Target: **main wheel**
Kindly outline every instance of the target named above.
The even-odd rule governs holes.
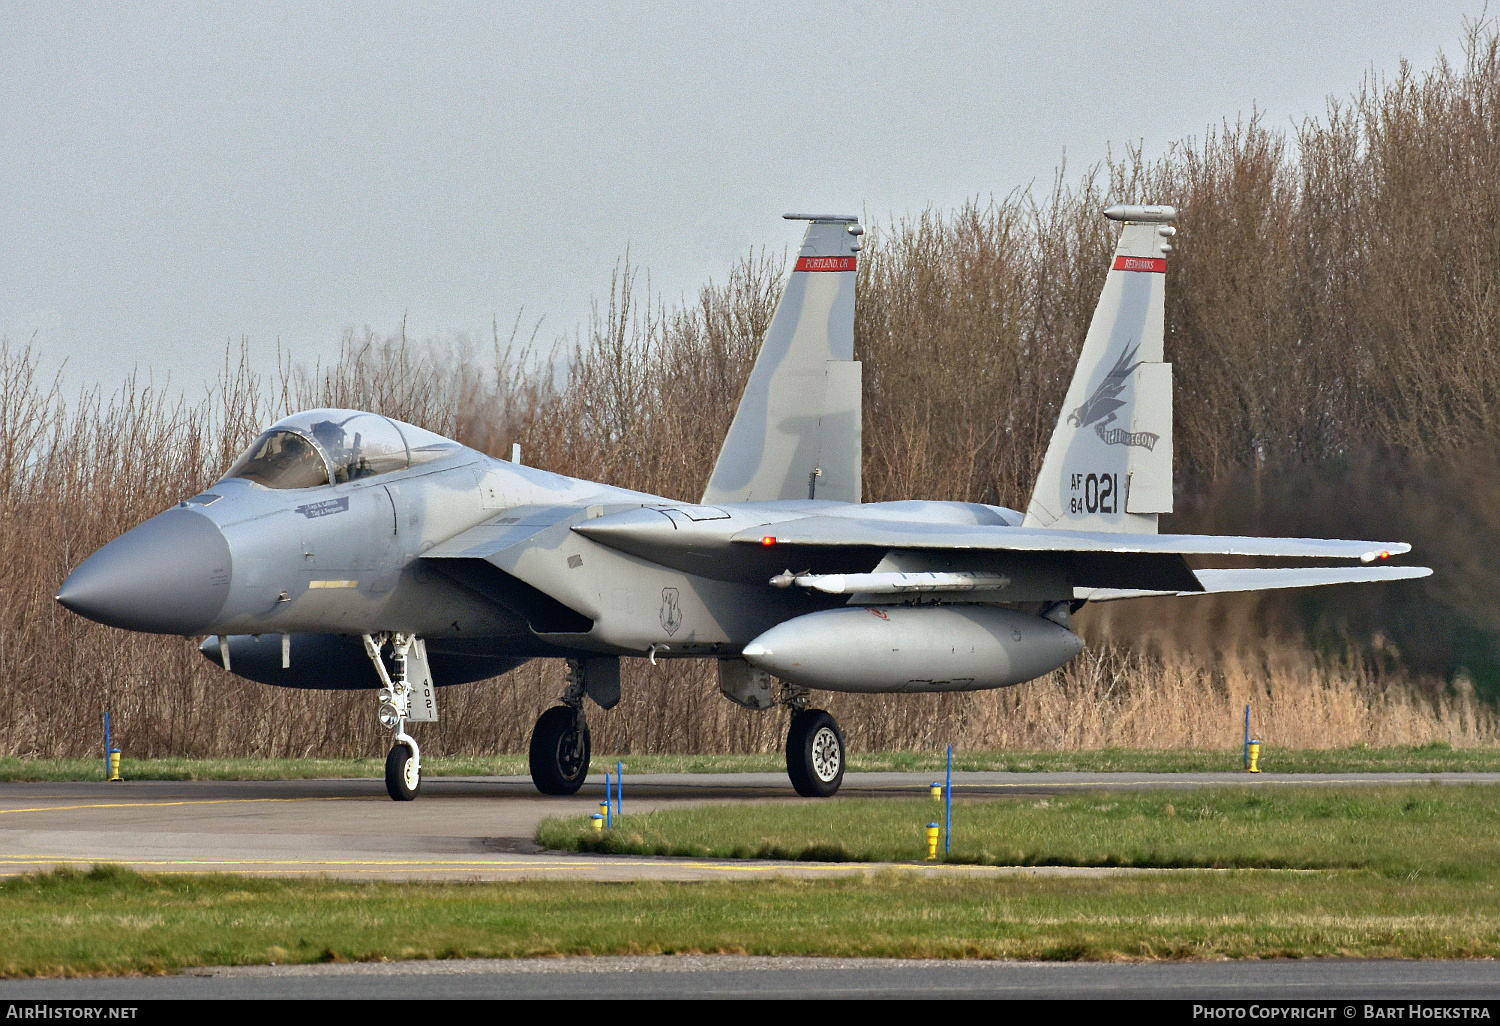
[[[531,739],[529,754],[530,771],[534,784],[541,793],[556,795],[571,795],[579,790],[587,776],[591,753],[590,734],[579,713],[566,705],[548,709],[538,720]]]
[[[788,733],[786,755],[788,776],[798,794],[805,797],[828,797],[836,793],[840,787],[844,770],[844,738],[833,716],[822,710],[803,710],[794,714]]]
[[[410,747],[405,744],[397,744],[392,748],[387,757],[385,769],[385,782],[390,797],[396,801],[411,801],[416,797],[420,781],[419,767]]]

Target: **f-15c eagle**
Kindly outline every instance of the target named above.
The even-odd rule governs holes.
[[[585,781],[591,754],[586,702],[611,709],[620,697],[620,658],[715,658],[722,694],[747,708],[791,707],[786,769],[799,795],[830,796],[841,786],[845,738],[831,715],[812,706],[814,689],[867,693],[983,690],[1022,683],[1065,664],[1083,648],[1069,619],[1085,602],[1425,577],[1429,569],[1384,564],[1409,545],[1383,542],[1158,534],[1157,517],[1172,510],[1172,371],[1163,354],[1163,291],[1176,211],[1166,206],[1111,206],[1104,215],[1122,224],[1117,249],[1027,511],[950,500],[861,503],[861,364],[852,359],[856,269],[863,231],[854,217],[786,215],[809,225],[703,497],[691,503],[570,478],[487,456],[425,430],[362,411],[320,409],[293,415],[269,427],[211,488],[152,518],[89,556],[62,584],[57,601],[88,618],[126,630],[207,637],[201,651],[238,675],[281,687],[369,689],[393,738],[385,779],[392,799],[413,799],[420,784],[421,751],[407,725],[436,719],[435,687],[493,677],[538,656],[566,659],[565,694],[537,720],[530,746],[531,777],[543,793],[573,794]],[[1193,570],[1185,557],[1307,557],[1346,562],[1319,567]]]

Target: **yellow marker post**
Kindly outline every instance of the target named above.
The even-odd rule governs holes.
[[[113,782],[124,782],[120,774],[121,753],[119,749],[114,749],[109,752],[109,760],[110,774],[106,781]]]
[[[1249,754],[1250,762],[1248,772],[1253,773],[1257,773],[1261,772],[1258,763],[1261,743],[1257,740],[1252,740],[1249,745]]]
[[[934,822],[928,824],[926,829],[927,835],[928,854],[926,859],[931,860],[936,860],[938,840],[939,840],[940,828],[938,824]]]
[[[597,813],[591,816],[594,831],[602,833],[604,826],[604,815]]]
[[[931,791],[931,796],[934,801],[942,801],[943,795],[941,782],[934,782],[930,785]]]

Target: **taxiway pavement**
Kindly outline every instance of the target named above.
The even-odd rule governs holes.
[[[0,783],[0,876],[39,871],[62,865],[112,863],[154,872],[227,872],[274,876],[311,875],[373,879],[498,879],[693,880],[793,874],[816,876],[877,871],[869,864],[826,864],[772,861],[579,856],[545,852],[532,839],[543,818],[591,815],[604,798],[601,775],[572,797],[542,796],[525,777],[428,777],[414,802],[391,802],[380,780]],[[1500,782],[1500,774],[1470,773],[1288,774],[1198,773],[955,773],[955,797],[1025,798],[1068,791],[1226,786],[1278,787],[1294,784],[1349,786],[1419,782]],[[625,775],[624,816],[687,804],[799,801],[781,774]],[[930,773],[850,773],[836,801],[857,797],[909,797],[929,794]],[[912,864],[912,872],[1027,873],[1107,873],[1119,870],[932,866]]]

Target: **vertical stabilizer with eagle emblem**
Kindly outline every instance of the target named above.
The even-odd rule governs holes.
[[[1130,533],[1156,533],[1158,514],[1173,510],[1171,365],[1163,361],[1164,279],[1176,211],[1170,206],[1118,206],[1105,210],[1106,216],[1124,222],[1116,252],[1024,518],[1025,526]]]

